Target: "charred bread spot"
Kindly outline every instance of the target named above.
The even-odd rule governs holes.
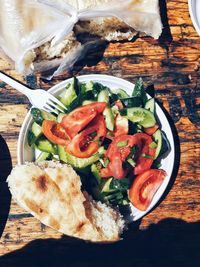
[[[39,190],[44,192],[48,190],[48,185],[47,187],[48,183],[48,177],[46,175],[43,175],[39,176],[36,180],[36,188],[40,189]]]
[[[44,210],[41,208],[39,210],[40,213],[43,213]]]
[[[38,213],[40,211],[41,207],[37,204],[36,203],[35,201],[29,199],[25,199],[24,201],[27,207],[35,213]]]
[[[77,232],[81,232],[82,231],[84,226],[86,223],[84,222],[80,222],[77,226],[77,230],[76,228]]]

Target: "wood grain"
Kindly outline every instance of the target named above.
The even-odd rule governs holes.
[[[143,218],[140,225],[140,229],[147,229],[149,225],[157,223],[163,219],[170,218],[180,219],[190,223],[200,221],[200,215],[200,129],[200,43],[200,39],[193,27],[189,16],[187,0],[169,0],[167,3],[167,13],[170,28],[164,25],[164,33],[159,42],[148,37],[139,38],[132,42],[110,43],[106,49],[103,57],[100,62],[92,66],[76,67],[73,73],[79,75],[97,73],[113,75],[134,82],[138,76],[142,76],[147,86],[154,84],[156,97],[169,113],[175,124],[179,138],[181,155],[179,171],[173,186],[167,196],[155,210]],[[55,231],[40,224],[35,218],[31,217],[13,201],[12,201],[8,220],[4,232],[0,241],[0,255],[19,249],[24,246],[32,240],[51,238],[59,239],[62,235]],[[5,139],[11,154],[13,166],[17,163],[17,142],[20,129],[22,123],[28,110],[29,106],[27,99],[13,89],[0,82],[0,135]],[[47,89],[71,75],[69,73],[58,77],[49,83],[41,79],[40,76],[31,76],[24,78],[11,69],[10,65],[6,62],[0,59],[0,69],[13,76],[18,80],[26,82],[34,87],[38,86]]]

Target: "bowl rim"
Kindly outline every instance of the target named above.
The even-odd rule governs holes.
[[[196,0],[188,0],[189,11],[192,22],[196,31],[199,35],[200,37],[200,26],[198,22],[197,15],[195,8],[196,4]]]
[[[159,202],[163,196],[171,180],[175,164],[175,148],[174,135],[168,119],[163,111],[160,106],[156,102],[157,114],[159,119],[158,109],[163,118],[164,116],[165,122],[168,124],[164,126],[166,126],[170,132],[170,144],[171,150],[169,154],[173,161],[169,167],[170,170],[168,176],[164,181],[164,182],[154,196],[154,199],[147,210],[143,212],[138,210],[131,204],[132,214],[134,212],[134,217],[130,219],[133,221],[140,219],[149,213]],[[31,107],[25,118],[20,130],[17,146],[17,156],[18,164],[20,165],[25,163],[24,157],[25,145],[27,141],[26,138],[28,130],[32,121],[31,116]],[[99,80],[99,82],[111,82],[112,84],[114,78],[116,83],[123,84],[124,87],[130,87],[134,88],[134,84],[124,79],[113,76],[101,74],[90,74],[84,75],[77,76],[77,79],[84,82],[86,80]],[[49,93],[56,94],[60,90],[64,89],[65,86],[72,81],[73,78],[69,78],[55,85],[47,91],[51,92]],[[163,125],[161,122],[161,129]]]

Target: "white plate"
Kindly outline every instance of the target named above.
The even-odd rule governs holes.
[[[156,105],[156,112],[159,119],[161,123],[161,128],[165,133],[169,141],[171,146],[171,150],[165,159],[162,160],[161,164],[162,164],[161,168],[165,170],[168,174],[163,183],[159,189],[156,193],[150,206],[147,211],[143,212],[138,210],[131,205],[132,214],[131,215],[134,221],[138,220],[150,211],[156,204],[159,200],[163,194],[170,180],[172,174],[174,163],[175,155],[174,140],[170,125],[164,113],[157,103]],[[23,123],[20,133],[18,141],[18,163],[22,164],[28,161],[34,161],[34,151],[28,146],[27,139],[27,135],[29,127],[32,123],[32,119],[31,115],[29,111]],[[111,76],[103,75],[86,75],[77,77],[81,82],[85,82],[92,81],[101,83],[107,86],[112,89],[117,88],[122,88],[130,94],[132,93],[134,86],[133,84],[125,80]],[[72,79],[68,79],[58,84],[50,89],[49,92],[56,96],[58,96],[66,86],[68,83],[72,82]]]
[[[198,34],[200,35],[200,0],[188,0],[189,8],[190,15],[194,26]]]

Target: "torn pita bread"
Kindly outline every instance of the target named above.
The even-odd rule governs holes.
[[[81,183],[80,178],[72,168],[71,166],[52,161],[47,163],[47,161],[36,165],[33,163],[27,163],[26,165],[16,166],[12,171],[7,180],[12,195],[19,205],[29,212],[44,224],[64,234],[75,237],[96,242],[107,242],[119,240],[122,231],[124,227],[124,221],[118,212],[105,204],[92,200],[85,191],[85,193],[81,193]]]
[[[94,8],[98,9],[103,8],[109,5],[115,7],[117,2],[119,6],[119,11],[121,19],[119,17],[95,18],[88,21],[82,21],[77,24],[77,31],[88,32],[92,34],[96,34],[104,38],[109,41],[130,40],[139,32],[145,33],[151,36],[156,39],[158,39],[162,32],[162,24],[160,14],[159,4],[159,0],[107,0],[78,0],[78,6],[79,10],[89,9]],[[74,8],[76,5],[74,0],[74,2]],[[69,0],[64,0],[67,2]],[[73,0],[71,0],[72,4]]]
[[[81,33],[88,33],[109,41],[130,40],[140,32],[143,34],[149,35],[157,39],[161,35],[162,29],[162,24],[159,9],[159,0],[51,0],[8,0],[6,1],[0,0],[1,7],[0,12],[0,46],[15,65],[16,69],[20,72],[26,74],[33,72],[40,72],[45,71],[59,67],[59,71],[70,69],[84,52],[85,47],[78,41],[77,36]],[[99,14],[94,16],[95,12]],[[101,17],[98,12],[102,15]]]

